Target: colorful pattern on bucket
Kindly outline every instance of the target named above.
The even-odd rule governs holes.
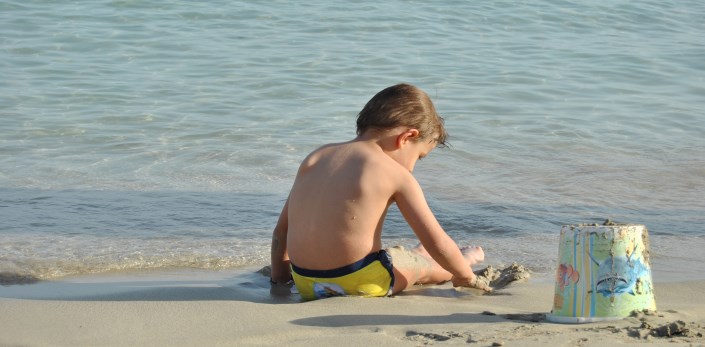
[[[564,226],[561,231],[559,246],[559,261],[556,277],[555,293],[552,316],[597,318],[608,317],[627,317],[633,310],[656,309],[653,291],[649,253],[648,230],[642,225],[617,225],[611,226],[582,225],[578,226]]]

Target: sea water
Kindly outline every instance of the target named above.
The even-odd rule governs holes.
[[[355,117],[367,100],[384,87],[404,81],[426,90],[445,119],[451,146],[436,151],[418,163],[414,172],[442,226],[460,244],[484,245],[488,263],[520,262],[539,272],[553,272],[558,248],[558,235],[562,224],[599,223],[605,219],[646,225],[652,236],[652,260],[687,279],[693,274],[682,268],[696,268],[705,242],[705,2],[692,0],[557,2],[546,0],[477,2],[358,1],[161,1],[101,0],[80,2],[6,0],[0,5],[0,272],[6,280],[47,279],[79,274],[150,269],[234,269],[268,264],[271,232],[291,185],[299,162],[312,150],[324,143],[351,140],[355,135]],[[394,206],[384,227],[384,245],[414,245],[417,241]]]

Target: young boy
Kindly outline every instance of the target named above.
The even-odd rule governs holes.
[[[459,248],[440,226],[429,207],[417,180],[411,175],[416,162],[430,153],[435,147],[444,145],[447,135],[440,117],[427,94],[413,85],[399,84],[382,90],[366,104],[357,119],[357,137],[351,141],[326,145],[310,153],[300,165],[295,181],[273,232],[271,255],[272,283],[288,283],[292,278],[302,298],[308,300],[338,295],[383,296],[395,294],[415,284],[439,283],[451,280],[454,286],[472,287],[488,291],[492,290],[474,275],[470,266],[484,260],[484,253],[480,247]],[[410,251],[398,246],[383,250],[381,236],[385,217],[392,202],[396,205],[422,244]]]

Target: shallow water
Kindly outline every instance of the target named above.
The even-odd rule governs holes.
[[[488,250],[488,261],[505,262],[519,260],[549,272],[556,255],[560,225],[613,220],[647,225],[655,241],[651,246],[664,257],[689,257],[704,243],[705,124],[701,115],[705,100],[705,6],[698,1],[556,3],[540,1],[426,4],[397,1],[338,5],[325,2],[211,2],[207,3],[110,1],[71,3],[6,1],[0,4],[0,116],[0,271],[49,278],[75,274],[150,268],[232,268],[268,262],[269,236],[300,160],[319,144],[353,138],[355,115],[375,92],[397,82],[414,83],[428,92],[446,119],[452,148],[437,150],[417,165],[415,173],[442,225],[460,243],[480,243]],[[414,244],[413,236],[395,210],[386,225],[385,243]]]

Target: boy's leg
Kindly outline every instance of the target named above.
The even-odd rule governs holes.
[[[421,244],[410,250],[400,246],[389,248],[386,250],[392,257],[395,280],[393,293],[396,294],[416,284],[435,284],[448,281],[452,278],[452,274],[441,267],[430,255]],[[463,247],[461,250],[469,266],[484,261],[484,253],[481,247]]]

